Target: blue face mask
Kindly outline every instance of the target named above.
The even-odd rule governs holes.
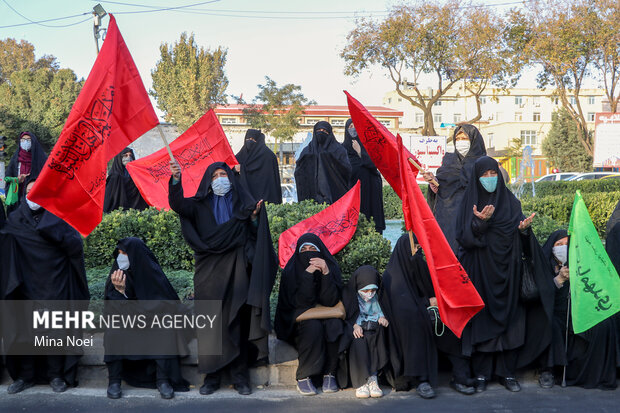
[[[494,176],[496,177],[480,177],[479,180],[481,184],[487,192],[492,193],[496,190],[498,182],[499,176]]]
[[[222,196],[226,195],[230,190],[231,189],[231,185],[230,180],[226,177],[219,177],[212,181],[211,186],[215,195]]]

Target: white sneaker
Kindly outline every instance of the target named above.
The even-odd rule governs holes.
[[[369,393],[372,398],[379,398],[383,396],[383,392],[382,391],[378,385],[377,378],[376,376],[371,376],[368,380],[367,386],[368,386]]]
[[[364,385],[356,389],[356,397],[359,398],[369,398],[370,396],[369,387],[368,389],[368,384],[364,384]]]

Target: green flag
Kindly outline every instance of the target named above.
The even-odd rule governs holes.
[[[577,190],[570,219],[569,228],[570,241],[569,245],[569,261],[571,302],[571,313],[574,332],[578,334],[587,330],[618,312],[620,308],[620,279],[604,248],[588,212],[579,190]]]

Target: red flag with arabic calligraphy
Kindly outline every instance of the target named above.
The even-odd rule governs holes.
[[[105,41],[90,73],[71,111],[59,138],[28,197],[68,223],[85,237],[102,221],[107,162],[133,141],[157,125],[158,120],[131,55],[119,31],[114,17],[110,14],[110,21]]]
[[[225,162],[232,168],[238,163],[222,128],[213,110],[210,110],[185,132],[170,144],[172,152],[182,171],[182,184],[185,197],[191,197],[195,194],[207,168],[211,163],[220,161]],[[169,163],[170,159],[166,148],[162,148],[157,152],[128,164],[127,169],[143,197],[149,205],[159,208],[169,209],[168,196],[168,185],[171,174]]]
[[[441,320],[456,335],[460,337],[463,329],[469,320],[484,307],[484,303],[473,285],[466,272],[455,256],[426,201],[415,179],[407,154],[404,149],[401,136],[397,135],[397,147],[399,158],[398,171],[402,185],[401,194],[405,224],[406,229],[414,232],[424,252],[427,262],[438,305]]]
[[[321,239],[332,255],[334,255],[347,245],[355,233],[359,217],[360,199],[360,182],[358,181],[351,189],[335,202],[322,211],[300,222],[282,233],[279,238],[278,252],[280,265],[283,269],[290,258],[294,254],[297,241],[302,234],[313,233]]]
[[[400,176],[397,167],[399,160],[396,140],[394,136],[385,126],[375,119],[361,103],[351,96],[348,92],[344,91],[346,95],[350,114],[359,137],[361,141],[373,162],[386,180],[400,197],[401,187]],[[415,156],[410,153],[406,148],[403,148],[408,157],[414,160],[420,164]],[[408,165],[414,175],[417,175],[418,171],[413,165]]]

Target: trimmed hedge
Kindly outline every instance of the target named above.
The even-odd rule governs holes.
[[[573,196],[576,190],[580,190],[582,194],[600,192],[615,192],[620,191],[620,179],[604,179],[573,181],[554,181],[534,183],[535,188],[536,198],[557,195],[568,195]],[[532,198],[532,183],[524,183],[523,188],[522,199],[528,198]],[[514,184],[509,186],[513,192],[517,189]]]

